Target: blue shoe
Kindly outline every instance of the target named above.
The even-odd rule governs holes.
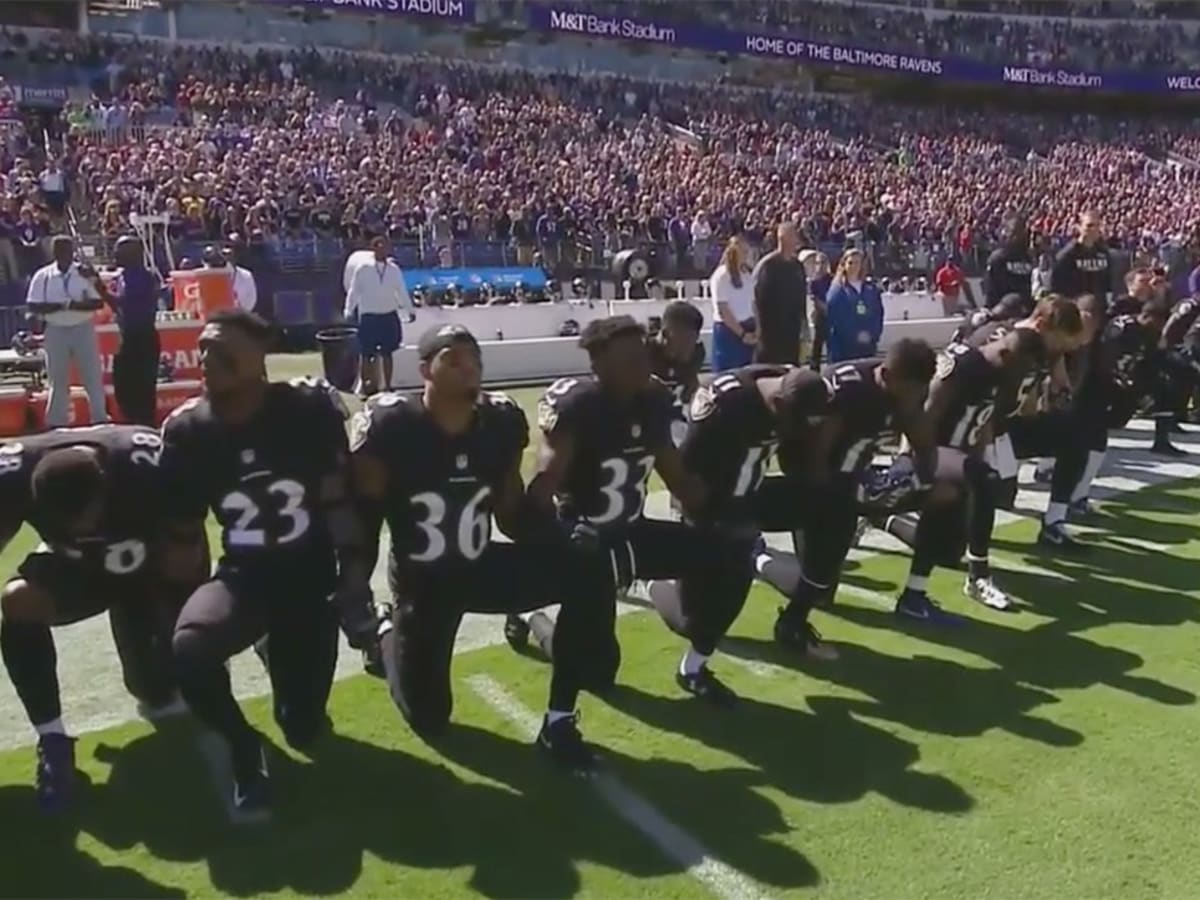
[[[36,792],[39,805],[43,811],[50,813],[60,812],[69,806],[74,792],[75,770],[74,739],[64,734],[46,734],[39,739],[37,747]]]
[[[943,627],[962,627],[966,620],[962,617],[946,611],[924,593],[906,589],[901,593],[894,610],[895,615],[902,618]]]

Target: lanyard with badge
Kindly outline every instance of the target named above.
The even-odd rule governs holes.
[[[69,307],[72,301],[70,293],[70,288],[71,278],[73,270],[69,268],[64,272],[59,272],[58,276],[62,281],[64,294],[66,298],[64,305]],[[51,280],[47,278],[43,283],[43,303],[49,303],[48,294],[48,287]]]

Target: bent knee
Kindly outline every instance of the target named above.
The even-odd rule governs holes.
[[[0,593],[0,619],[11,622],[38,624],[53,624],[56,616],[57,605],[52,595],[47,591],[20,578],[8,582]]]

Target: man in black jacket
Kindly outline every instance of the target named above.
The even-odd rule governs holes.
[[[762,258],[753,272],[754,294],[753,304],[758,336],[754,357],[756,363],[798,365],[803,324],[806,320],[807,283],[803,265],[798,261],[799,240],[795,226],[786,222],[778,226],[776,249]]]
[[[1051,278],[1051,288],[1053,292],[1068,298],[1075,298],[1085,294],[1090,294],[1105,302],[1110,299],[1112,292],[1112,270],[1109,252],[1102,236],[1100,217],[1093,211],[1087,211],[1081,217],[1078,237],[1066,245],[1056,257]]]
[[[985,285],[985,306],[991,310],[1005,297],[1015,294],[1021,298],[1020,316],[1026,314],[1033,308],[1032,285],[1032,273],[1034,266],[1029,250],[1029,240],[1027,224],[1023,218],[1014,218],[1007,223],[1004,230],[1004,245],[991,254],[987,262]]]

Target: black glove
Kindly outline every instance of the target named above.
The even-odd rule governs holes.
[[[599,546],[599,532],[593,524],[585,519],[578,519],[564,523],[564,528],[571,544],[580,550],[595,551]]]
[[[379,618],[370,587],[364,582],[340,586],[335,593],[334,598],[341,628],[352,648],[360,650],[365,650],[378,642]]]

